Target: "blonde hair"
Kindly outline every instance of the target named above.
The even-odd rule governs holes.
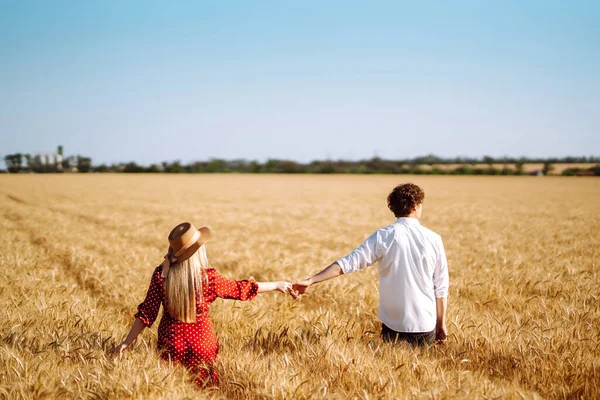
[[[208,266],[208,260],[204,244],[190,258],[181,262],[171,265],[168,273],[166,285],[166,308],[168,312],[173,318],[186,323],[196,322],[196,314],[197,316],[196,304],[197,296],[200,296],[200,303],[202,300],[202,292],[203,280],[206,276],[205,270]]]

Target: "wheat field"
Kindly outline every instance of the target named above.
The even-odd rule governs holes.
[[[0,398],[15,399],[73,398],[90,399],[119,398],[173,399],[206,397],[255,399],[334,398],[600,398],[600,337],[599,276],[600,180],[592,178],[530,177],[203,175],[81,175],[0,175],[0,238],[4,246],[0,258]],[[238,279],[275,280],[304,279],[350,251],[376,229],[395,221],[386,207],[386,195],[397,184],[409,181],[423,186],[426,196],[421,223],[443,236],[450,268],[450,289],[448,315],[449,338],[445,344],[417,350],[380,342],[377,316],[378,290],[376,267],[310,287],[308,294],[296,301],[279,292],[263,293],[249,303],[218,299],[211,307],[211,316],[220,344],[220,387],[197,391],[185,369],[163,363],[155,352],[157,323],[142,333],[120,362],[108,352],[126,336],[138,304],[143,300],[152,272],[167,247],[166,234],[178,223],[185,220],[212,227],[213,238],[207,246],[210,263],[225,276]]]

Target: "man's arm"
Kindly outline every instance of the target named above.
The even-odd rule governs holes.
[[[380,231],[376,231],[360,245],[349,254],[333,263],[315,275],[303,281],[297,282],[292,285],[296,296],[303,294],[312,284],[317,283],[334,278],[343,274],[347,274],[372,265],[378,260],[378,251],[381,251],[381,246],[377,246],[380,240]],[[387,234],[390,234],[389,229]]]
[[[339,264],[336,261],[315,275],[303,281],[297,282],[293,284],[293,290],[297,292],[297,295],[301,295],[313,284],[317,283],[334,278],[338,276],[343,274],[343,271]]]
[[[446,318],[447,300],[449,284],[448,264],[447,261],[444,247],[440,237],[438,245],[438,259],[434,271],[433,279],[435,296],[436,298],[436,312],[437,316],[436,329],[436,339],[441,342],[445,341],[447,336]]]

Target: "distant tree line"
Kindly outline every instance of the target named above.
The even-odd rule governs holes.
[[[545,159],[515,158],[504,157],[499,159],[488,156],[480,158],[443,158],[431,155],[411,159],[397,160],[388,160],[377,157],[371,159],[358,161],[336,160],[318,160],[307,163],[300,163],[292,160],[270,159],[263,163],[241,159],[232,160],[218,159],[213,159],[206,161],[198,161],[185,164],[180,161],[166,162],[144,166],[131,162],[125,164],[101,165],[93,167],[91,171],[100,172],[148,173],[276,173],[299,174],[307,173],[322,174],[424,174],[447,175],[523,175],[533,173],[547,175],[553,171],[553,164],[584,164],[599,163],[599,165],[589,169],[573,168],[567,169],[562,175],[596,175],[600,176],[600,157],[570,157]],[[539,171],[531,172],[525,172],[524,168],[525,164],[542,164],[543,166]]]
[[[590,168],[569,168],[564,170],[561,174],[561,175],[566,176],[600,176],[600,164],[598,164]]]
[[[90,157],[74,156],[61,158],[60,165],[40,162],[40,156],[35,159],[28,155],[19,153],[4,156],[9,172],[112,172],[135,173],[275,173],[301,174],[305,173],[324,174],[423,174],[446,175],[523,175],[533,173],[547,175],[553,171],[553,164],[599,164],[591,168],[568,168],[561,175],[591,175],[600,176],[600,157],[527,158],[502,157],[496,158],[489,156],[478,158],[464,157],[444,158],[433,155],[420,156],[410,159],[388,160],[377,157],[358,161],[336,160],[318,160],[307,163],[281,159],[270,159],[264,163],[242,159],[229,160],[213,158],[207,161],[197,161],[185,164],[180,161],[166,162],[144,166],[133,162],[108,165],[104,164],[93,166]],[[538,171],[525,172],[524,168],[525,164],[543,164],[543,168]],[[62,145],[58,152],[62,157]]]

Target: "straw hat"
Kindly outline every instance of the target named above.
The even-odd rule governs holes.
[[[198,230],[192,223],[184,222],[177,225],[170,233],[168,237],[170,246],[169,247],[168,253],[165,257],[166,262],[163,265],[163,277],[167,276],[170,264],[174,263],[178,263],[188,259],[204,244],[209,241],[211,235],[209,227],[202,227]]]

